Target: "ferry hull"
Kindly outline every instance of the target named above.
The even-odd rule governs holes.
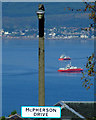
[[[84,70],[82,69],[77,68],[79,69],[74,69],[62,70],[58,70],[58,72],[82,72]]]
[[[71,60],[71,58],[61,58],[57,59],[62,61],[63,60]]]

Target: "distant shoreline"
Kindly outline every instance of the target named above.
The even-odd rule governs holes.
[[[14,38],[10,37],[2,37],[2,40],[38,40],[40,38],[36,38],[34,37],[35,38],[27,37],[12,37]],[[96,38],[70,38],[66,39],[60,38],[46,38],[44,39],[51,40],[94,40]]]

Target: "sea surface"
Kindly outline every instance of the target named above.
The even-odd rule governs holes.
[[[94,51],[94,40],[79,39],[61,40],[54,40],[50,39],[50,40],[46,39],[45,42],[45,105],[49,105],[50,106],[55,104],[60,101],[94,101],[94,89],[93,85],[89,90],[86,90],[83,86],[82,88],[82,83],[81,76],[82,78],[82,73],[60,73],[56,70],[61,67],[64,67],[71,62],[72,65],[75,66],[83,68],[85,70],[85,65],[87,61],[87,57],[91,55]],[[16,110],[19,115],[20,113],[21,106],[37,106],[38,104],[38,40],[20,40],[22,39],[14,40],[10,40],[6,39],[8,40],[3,40],[3,47],[2,45],[3,52],[2,59],[3,63],[2,68],[3,68],[2,89],[3,94],[2,95],[2,111],[4,116],[8,116],[14,110]],[[63,54],[64,54],[71,57],[71,61],[58,61],[58,58]]]

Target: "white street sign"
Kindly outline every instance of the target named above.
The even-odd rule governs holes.
[[[46,107],[48,106],[39,106],[41,107],[35,106],[22,106],[21,109],[21,117],[24,118],[61,118],[61,107],[57,106],[56,107],[50,106]]]

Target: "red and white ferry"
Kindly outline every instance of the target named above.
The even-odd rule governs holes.
[[[71,64],[69,64],[64,68],[60,68],[59,67],[58,72],[82,72],[84,70],[82,68],[78,68],[78,67],[71,66]]]
[[[57,60],[71,60],[71,58],[69,56],[61,55],[59,59]]]

